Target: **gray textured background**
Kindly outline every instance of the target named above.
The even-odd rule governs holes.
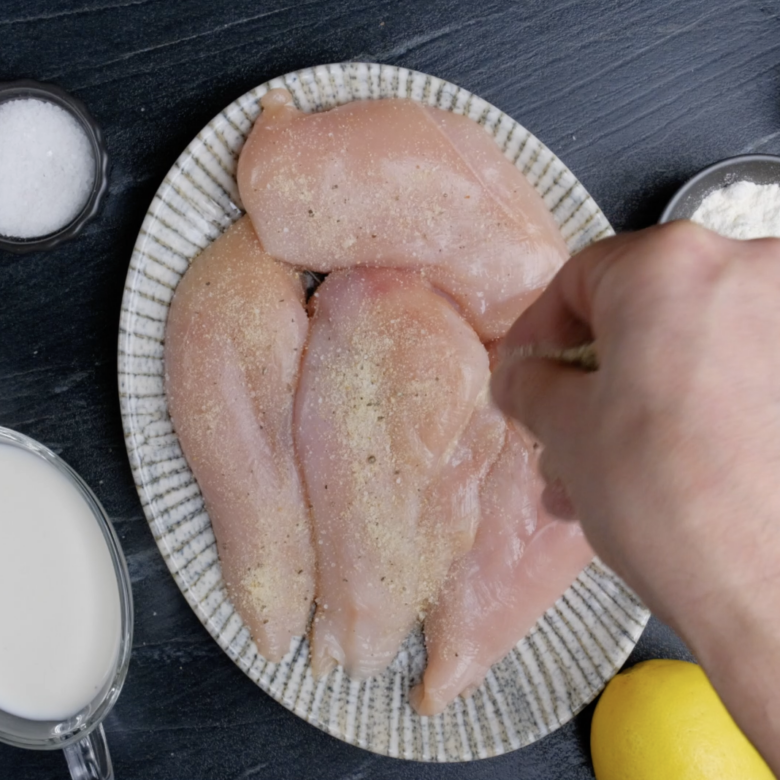
[[[143,518],[124,451],[116,388],[116,340],[122,287],[134,240],[151,197],[177,155],[214,114],[248,89],[275,76],[309,65],[346,60],[372,60],[406,66],[443,77],[479,94],[524,124],[566,162],[598,201],[617,230],[635,229],[653,223],[679,183],[712,161],[745,152],[780,153],[780,2],[776,0],[575,0],[384,2],[350,0],[274,3],[255,0],[168,2],[152,0],[1,0],[0,5],[0,80],[27,77],[56,83],[80,97],[102,125],[112,160],[110,192],[101,216],[76,240],[49,253],[19,257],[0,253],[0,424],[22,431],[52,447],[86,478],[111,514],[128,556],[136,603],[135,649],[126,688],[106,724],[118,780],[229,778],[381,778],[578,780],[593,777],[588,752],[590,708],[566,727],[531,747],[497,759],[450,766],[422,765],[378,757],[338,742],[298,719],[257,689],[226,657],[191,613],[164,565]],[[0,780],[67,777],[61,754],[27,752],[0,745]],[[667,628],[652,620],[631,660],[686,656],[685,648]]]

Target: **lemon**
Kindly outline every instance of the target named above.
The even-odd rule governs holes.
[[[672,660],[650,660],[638,664],[613,678],[604,691],[594,713],[591,732],[591,752],[597,780],[775,780],[772,772],[732,719],[700,667],[688,662]]]

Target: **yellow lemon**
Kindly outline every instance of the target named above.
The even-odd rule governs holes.
[[[651,660],[640,663],[613,678],[604,691],[594,713],[591,732],[591,752],[597,780],[776,780],[769,768],[732,719],[700,667],[688,662],[672,660]]]

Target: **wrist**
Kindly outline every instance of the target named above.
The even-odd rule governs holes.
[[[776,774],[780,773],[780,620],[780,576],[776,575],[761,587],[725,582],[722,588],[710,593],[704,602],[691,601],[681,610],[672,615],[670,623],[686,642],[735,720],[743,731],[754,744]]]

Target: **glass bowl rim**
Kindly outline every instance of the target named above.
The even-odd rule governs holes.
[[[778,169],[777,183],[780,184],[780,156],[768,154],[746,154],[729,157],[714,163],[701,170],[682,184],[677,190],[666,206],[659,220],[659,224],[662,224],[684,218],[675,213],[685,199],[699,183],[714,173],[731,169],[737,170],[747,164],[754,163],[766,163],[770,165],[777,165]]]

